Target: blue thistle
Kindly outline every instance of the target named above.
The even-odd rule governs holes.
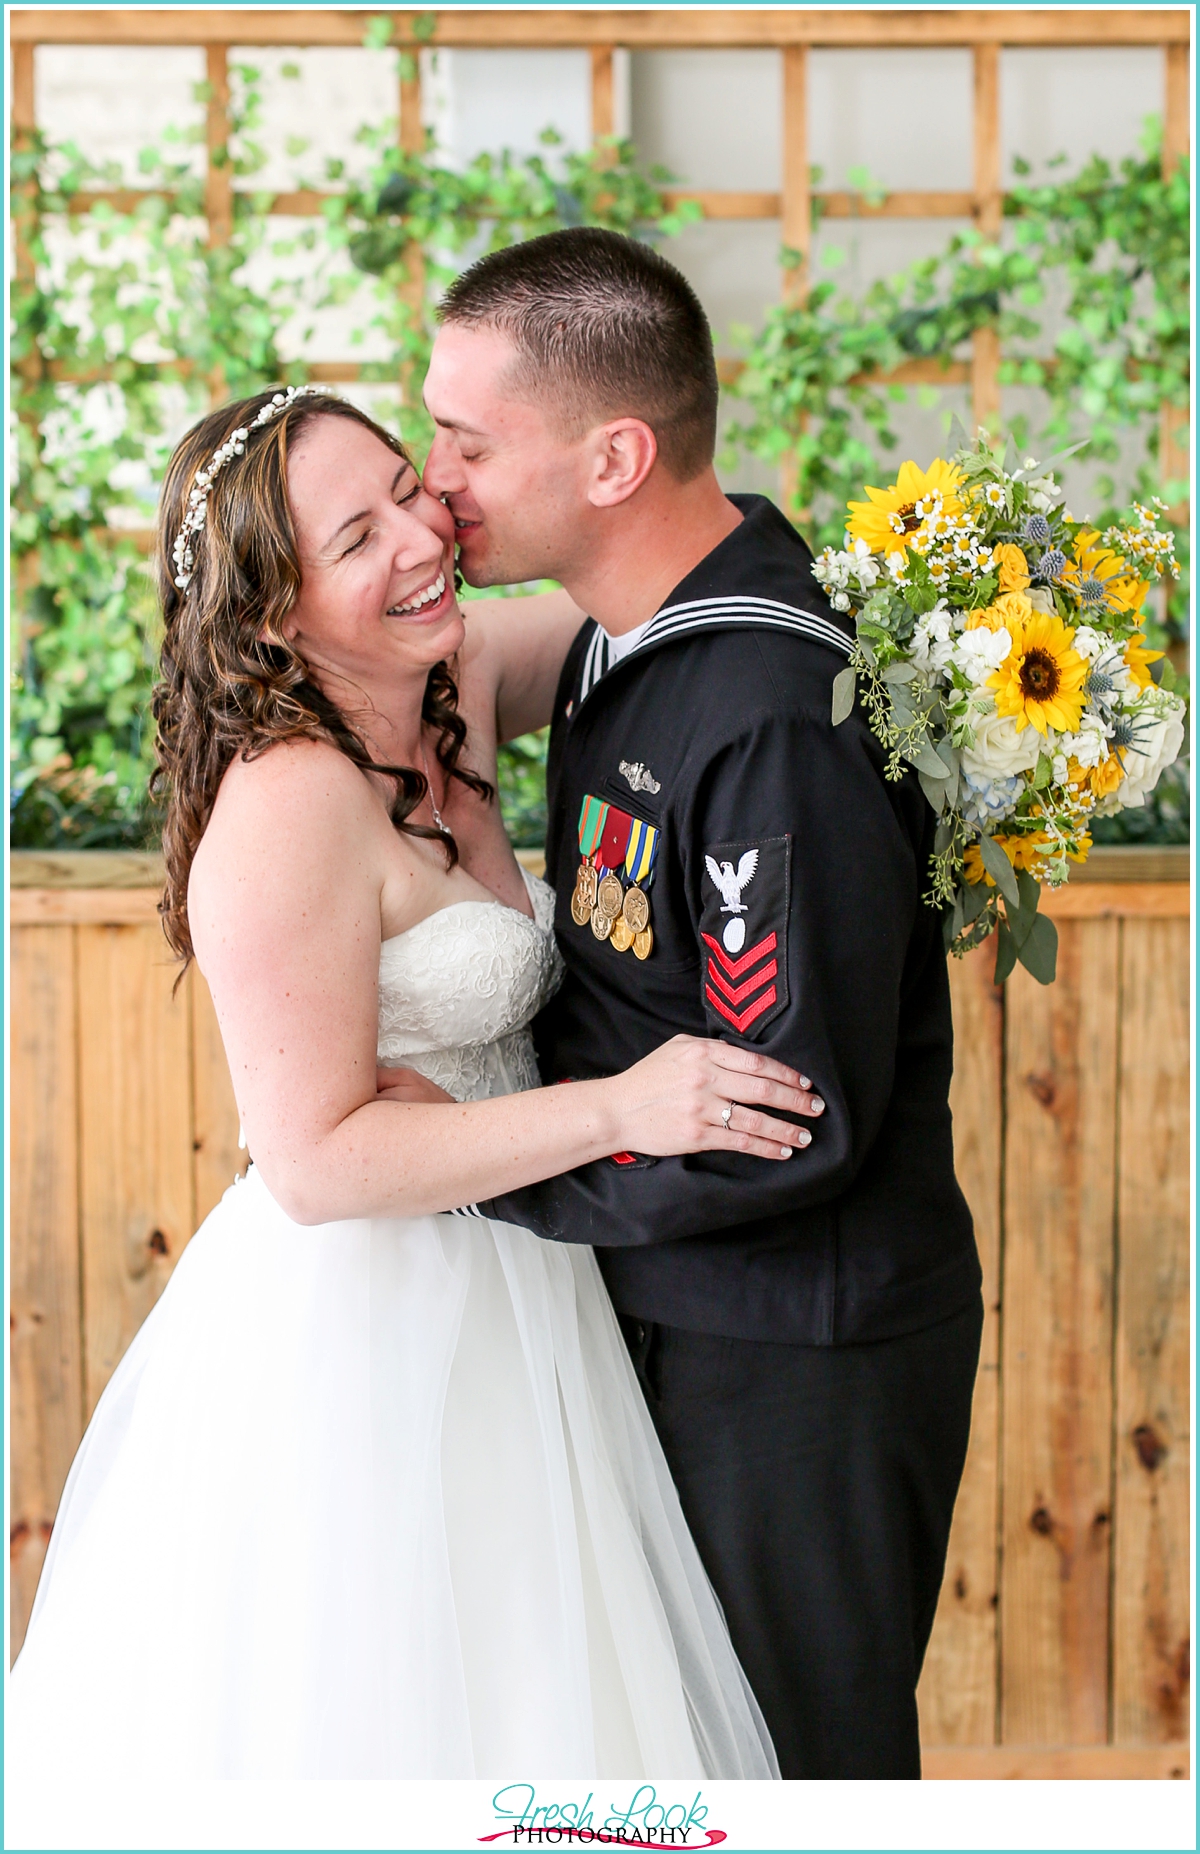
[[[1053,584],[1060,580],[1067,565],[1066,556],[1060,549],[1054,548],[1047,551],[1042,557],[1035,570],[1035,576],[1047,583]]]
[[[1078,590],[1078,595],[1082,605],[1099,608],[1105,606],[1107,602],[1107,595],[1103,582],[1092,576],[1082,582]]]
[[[1143,730],[1141,721],[1137,718],[1126,715],[1118,715],[1114,721],[1110,738],[1110,744],[1113,749],[1122,753],[1131,751],[1143,754],[1144,750],[1139,744],[1139,737]]]
[[[1116,688],[1115,680],[1104,670],[1097,667],[1091,671],[1085,685],[1085,692],[1089,697],[1102,699],[1112,695]]]
[[[1035,545],[1044,546],[1049,542],[1051,534],[1050,524],[1044,515],[1035,513],[1029,516],[1022,532],[1022,538]]]

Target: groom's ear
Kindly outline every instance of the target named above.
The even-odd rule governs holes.
[[[644,421],[632,418],[621,418],[609,422],[593,431],[589,441],[592,448],[588,501],[598,508],[614,507],[628,500],[643,484],[651,472],[657,459],[657,443],[653,429]]]

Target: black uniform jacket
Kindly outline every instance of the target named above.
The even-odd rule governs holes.
[[[635,650],[600,676],[605,637],[589,619],[570,650],[558,692],[550,749],[547,876],[558,892],[556,928],[568,975],[534,1026],[544,1083],[614,1075],[678,1032],[722,1037],[764,1051],[807,1075],[827,1104],[809,1146],[781,1163],[716,1152],[655,1160],[620,1154],[479,1205],[480,1210],[555,1240],[593,1244],[617,1311],[715,1335],[820,1345],[879,1339],[932,1324],[966,1306],[981,1284],[970,1215],[954,1175],[948,1091],[953,1055],[948,977],[938,916],[923,903],[934,818],[913,774],[887,783],[880,748],[860,711],[834,729],[830,688],[849,651],[849,635],[814,579],[807,545],[766,498],[733,496],[745,519],[675,590]],[[589,795],[661,833],[649,896],[653,949],[644,961],[572,921],[581,807]]]

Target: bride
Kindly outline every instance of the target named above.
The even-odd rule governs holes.
[[[394,439],[351,405],[319,392],[262,394],[204,418],[178,446],[163,489],[159,564],[166,633],[156,708],[167,809],[164,926],[177,954],[198,960],[212,991],[253,1164],[200,1229],[102,1396],[70,1473],[9,1701],[9,1753],[27,1781],[95,1774],[242,1778],[777,1777],[773,1750],[685,1524],[591,1252],[452,1209],[624,1149],[666,1155],[735,1145],[778,1163],[809,1135],[761,1109],[807,1110],[793,1073],[717,1042],[678,1037],[622,1075],[539,1092],[529,1022],[559,981],[551,892],[515,863],[493,799],[496,741],[544,723],[562,658],[582,616],[564,595],[473,605],[468,628],[453,593],[453,525]]]

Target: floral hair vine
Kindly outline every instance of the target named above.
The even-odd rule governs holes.
[[[173,545],[172,554],[175,570],[174,584],[182,591],[186,591],[194,574],[195,562],[193,538],[203,532],[207,517],[207,499],[213,483],[224,468],[236,457],[244,454],[250,433],[270,423],[283,412],[299,397],[326,391],[322,386],[304,385],[275,393],[248,426],[236,429],[214,453],[207,465],[196,473],[189,495],[182,526]]]

